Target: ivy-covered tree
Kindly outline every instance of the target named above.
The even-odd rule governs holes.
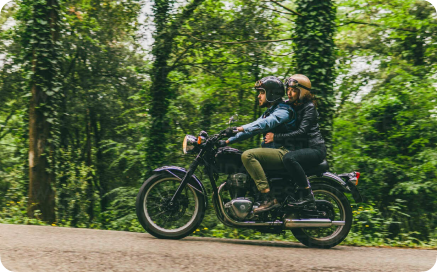
[[[154,13],[154,20],[156,28],[154,36],[155,41],[152,51],[154,58],[153,67],[151,71],[151,81],[150,94],[152,101],[150,111],[151,124],[148,135],[147,162],[147,166],[150,170],[155,168],[165,159],[167,139],[166,132],[170,129],[167,115],[170,99],[175,98],[168,76],[171,70],[168,63],[174,44],[174,40],[179,33],[182,26],[190,17],[194,10],[205,0],[194,0],[184,7],[182,11],[173,16],[171,13],[172,1],[168,0],[156,0],[153,7]]]
[[[334,124],[334,146],[335,170],[342,171],[353,169],[362,172],[359,188],[369,203],[374,203],[382,212],[383,219],[392,216],[394,221],[386,225],[392,239],[401,233],[416,232],[412,235],[421,240],[431,239],[437,223],[432,211],[436,209],[437,182],[436,161],[436,95],[435,61],[437,40],[436,15],[434,7],[426,1],[397,1],[389,4],[356,0],[346,3],[339,16],[342,25],[339,29],[338,47],[342,53],[339,59],[341,75],[339,79],[339,104]],[[374,12],[382,9],[385,12]]]
[[[26,62],[25,73],[31,95],[29,111],[29,190],[28,215],[34,218],[36,210],[40,211],[42,220],[50,223],[55,221],[55,194],[53,188],[56,176],[55,167],[55,156],[58,137],[58,111],[59,95],[61,88],[60,61],[61,51],[59,45],[59,31],[60,25],[59,4],[58,0],[46,0],[30,1],[24,0],[20,3],[21,9],[21,20],[23,24],[21,31],[23,55]]]
[[[336,29],[336,9],[335,2],[331,0],[298,0],[296,10],[302,16],[297,16],[295,23],[294,34],[294,60],[296,67],[293,73],[303,74],[309,77],[312,83],[312,93],[316,95],[318,104],[319,120],[320,129],[329,151],[331,147],[332,129],[335,102],[334,95],[335,65],[336,55],[334,36]]]

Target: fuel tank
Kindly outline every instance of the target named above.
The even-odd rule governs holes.
[[[219,148],[219,149],[215,156],[216,164],[217,169],[219,173],[231,174],[240,173],[245,173],[246,171],[243,164],[241,160],[242,151],[229,147],[225,147],[223,148]]]

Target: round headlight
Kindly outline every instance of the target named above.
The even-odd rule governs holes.
[[[194,148],[197,143],[197,138],[194,136],[190,135],[186,135],[183,142],[183,153],[186,154],[189,152],[194,149]]]

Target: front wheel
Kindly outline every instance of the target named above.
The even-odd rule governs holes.
[[[316,200],[322,200],[330,202],[332,205],[321,204],[317,204],[318,210],[326,211],[329,218],[333,221],[345,221],[345,225],[341,226],[332,226],[328,228],[305,228],[293,229],[291,230],[293,234],[300,242],[309,247],[324,248],[330,248],[342,242],[347,236],[351,228],[352,222],[352,210],[349,202],[345,195],[340,191],[338,189],[327,184],[314,184],[312,187],[314,195]]]
[[[158,173],[146,180],[138,193],[136,203],[136,210],[139,221],[146,231],[157,238],[172,239],[181,239],[191,234],[201,223],[206,210],[204,196],[187,184],[183,190],[180,196],[175,200],[174,205],[170,206],[169,202],[179,186],[181,181],[177,178],[167,173]]]

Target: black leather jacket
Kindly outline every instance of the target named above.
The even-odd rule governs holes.
[[[295,128],[296,117],[295,110],[289,105],[284,102],[281,102],[265,111],[262,116],[264,118],[268,117],[275,109],[281,107],[289,111],[290,119],[291,120],[287,123],[283,123],[279,125],[268,131],[269,132],[276,134],[287,133],[293,131]],[[263,140],[261,143],[261,147],[264,148],[279,148],[283,146],[284,147],[289,150],[295,150],[295,148],[294,143],[290,141],[285,143],[280,144],[274,141],[266,144]],[[263,138],[265,138],[267,132],[263,134]]]
[[[295,108],[296,114],[296,130],[286,133],[278,133],[274,134],[274,142],[281,144],[284,146],[289,146],[292,141],[296,149],[306,148],[310,148],[316,145],[323,144],[325,143],[319,128],[317,120],[318,118],[318,113],[314,104],[310,100],[302,105]]]

